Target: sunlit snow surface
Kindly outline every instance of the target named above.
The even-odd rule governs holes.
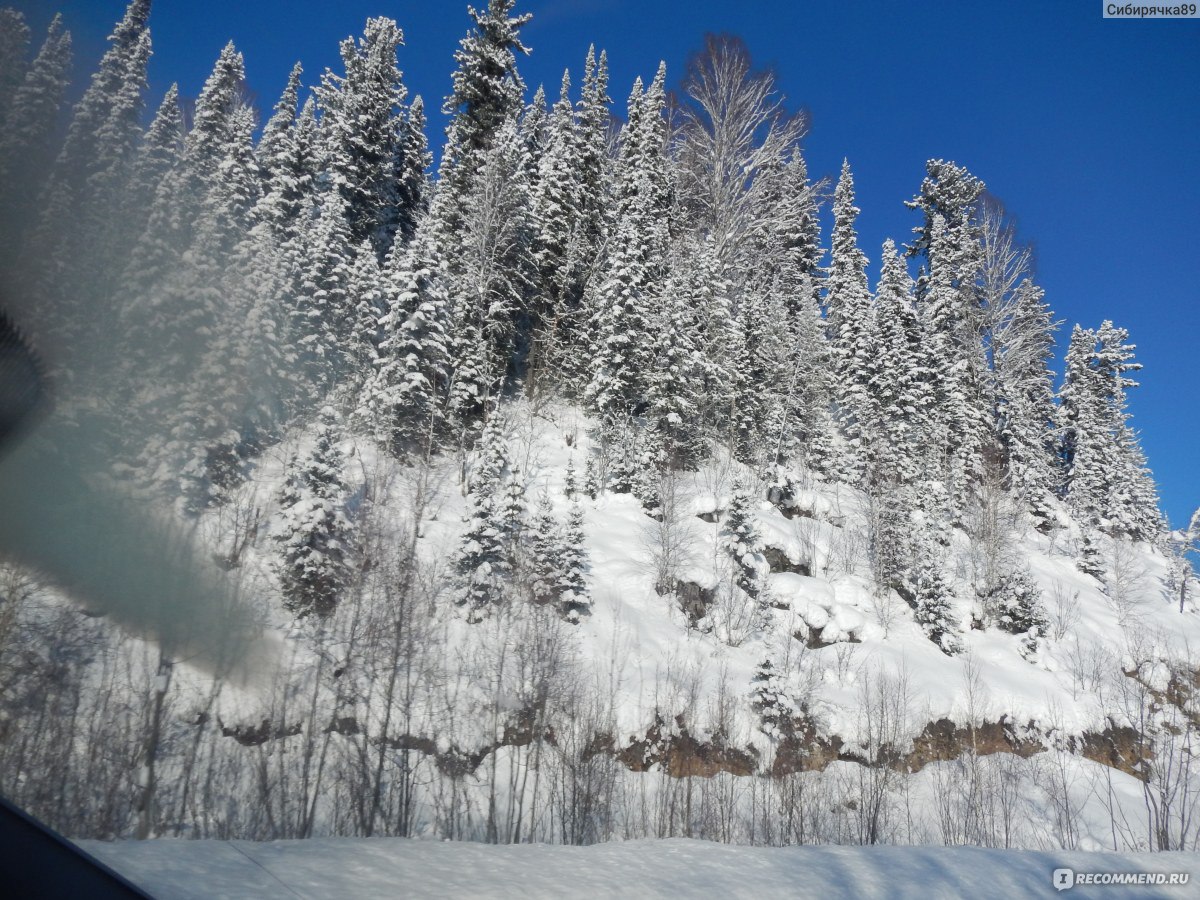
[[[1200,883],[1200,854],[1122,854],[988,850],[970,847],[812,847],[768,848],[726,845],[686,839],[644,840],[579,847],[536,845],[496,845],[389,839],[322,839],[265,843],[204,841],[80,842],[83,847],[162,900],[286,897],[323,898],[443,898],[466,897],[571,898],[712,897],[765,898],[953,898],[1108,897],[1195,897]],[[1189,872],[1192,883],[1185,887],[1077,886],[1060,894],[1050,887],[1055,869],[1083,872]]]

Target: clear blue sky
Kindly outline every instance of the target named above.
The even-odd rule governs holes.
[[[1172,522],[1181,525],[1200,500],[1200,384],[1195,347],[1200,325],[1200,21],[1104,21],[1099,0],[928,0],[914,3],[841,0],[762,2],[623,0],[530,0],[517,7],[535,13],[523,35],[534,53],[520,65],[530,90],[544,82],[553,97],[564,66],[577,78],[590,41],[609,51],[615,102],[620,111],[635,75],[649,76],[664,58],[673,82],[707,31],[742,35],[758,63],[772,65],[790,102],[812,115],[806,153],[813,174],[835,176],[844,155],[856,172],[862,246],[872,261],[872,284],[884,237],[907,240],[917,216],[902,205],[919,187],[926,158],[943,157],[967,166],[1016,214],[1023,236],[1036,245],[1039,280],[1063,325],[1062,344],[1075,321],[1094,327],[1107,317],[1129,328],[1145,369],[1130,404]],[[174,79],[193,98],[222,46],[231,37],[246,55],[249,85],[264,110],[272,105],[294,60],[303,61],[309,86],[337,59],[337,43],[375,14],[395,17],[407,35],[400,62],[409,88],[435,110],[449,88],[453,52],[468,23],[464,2],[363,0],[258,0],[254,2],[158,0],[151,19],[155,51],[151,75],[156,96]],[[57,8],[75,33],[80,64],[92,67],[125,0],[16,0],[39,30]],[[434,117],[431,141],[438,145],[443,121]]]

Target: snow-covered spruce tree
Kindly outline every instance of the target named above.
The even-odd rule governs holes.
[[[606,271],[597,294],[598,307],[594,322],[595,336],[591,350],[593,375],[584,397],[587,408],[602,421],[614,426],[640,411],[647,395],[646,380],[652,368],[653,340],[649,327],[650,311],[656,307],[664,288],[670,204],[666,161],[664,157],[665,123],[663,119],[665,67],[661,67],[651,86],[644,91],[638,78],[629,99],[627,124],[622,131],[621,155],[618,162],[616,191],[617,219]]]
[[[403,33],[392,18],[369,18],[359,41],[348,38],[341,43],[340,53],[345,73],[342,77],[326,71],[316,92],[322,112],[322,137],[325,143],[328,176],[334,188],[341,193],[352,243],[356,246],[369,240],[379,262],[385,258],[397,234],[407,238],[415,227],[417,197],[402,196],[408,164],[404,157],[408,137],[403,106],[407,93],[396,59],[397,48],[403,44]]]
[[[298,247],[305,255],[301,264],[298,292],[292,308],[293,328],[297,336],[300,359],[307,382],[319,398],[342,382],[351,374],[350,350],[354,339],[355,300],[351,292],[356,254],[346,213],[345,201],[340,192],[331,189],[322,193],[313,218],[309,219]]]
[[[737,453],[742,460],[762,470],[794,455],[811,441],[814,416],[813,401],[828,405],[824,375],[817,364],[825,349],[817,327],[818,307],[805,244],[810,235],[806,204],[812,201],[803,162],[796,151],[791,164],[780,160],[765,165],[758,175],[760,182],[751,206],[751,224],[739,243],[733,274],[741,286],[737,294],[737,314],[742,359],[735,364],[742,382],[737,403]]]
[[[844,160],[834,199],[834,222],[830,265],[826,281],[825,303],[836,377],[834,394],[840,423],[848,441],[849,453],[844,465],[845,474],[857,479],[862,471],[865,437],[863,433],[867,414],[866,404],[869,354],[867,338],[870,309],[870,299],[866,271],[867,259],[858,246],[855,222],[860,211],[854,204],[853,178],[848,161]]]
[[[124,226],[131,236],[131,243],[143,233],[160,185],[180,160],[183,149],[185,133],[177,83],[172,84],[165,93],[149,126],[144,134],[133,168],[123,210]]]
[[[762,564],[761,545],[761,536],[754,522],[753,504],[750,495],[742,489],[737,489],[731,497],[721,525],[721,545],[725,555],[733,565],[734,584],[752,601],[763,607],[764,591],[761,575]]]
[[[769,657],[765,657],[756,668],[751,680],[751,707],[760,719],[760,730],[773,741],[778,741],[792,732],[794,728],[793,720],[798,711],[794,702],[788,695],[785,684],[778,667],[774,665]]]
[[[585,261],[578,255],[578,245],[582,238],[578,205],[580,190],[575,111],[570,96],[569,73],[564,72],[559,98],[550,113],[542,149],[531,191],[533,234],[532,256],[536,273],[535,303],[533,309],[535,335],[531,368],[534,378],[542,377],[557,381],[561,374],[561,363],[577,336],[573,332],[582,297],[582,280],[578,269]]]
[[[1166,522],[1161,512],[1158,490],[1136,431],[1128,426],[1121,433],[1122,455],[1127,476],[1118,483],[1114,496],[1114,506],[1122,512],[1118,526],[1123,532],[1136,540],[1156,542],[1165,537]]]
[[[1171,536],[1170,549],[1171,566],[1168,578],[1168,588],[1179,597],[1179,610],[1182,614],[1187,608],[1188,601],[1195,592],[1196,574],[1192,561],[1200,551],[1200,507],[1193,512],[1186,528],[1177,529]]]
[[[192,333],[177,334],[167,322],[164,338],[173,344],[179,360],[185,359],[186,379],[176,384],[183,397],[176,408],[165,410],[174,446],[169,451],[187,458],[182,471],[183,496],[193,512],[220,499],[224,491],[242,479],[240,468],[271,424],[266,409],[250,410],[253,396],[269,396],[277,386],[266,376],[277,353],[274,327],[259,317],[265,312],[273,318],[274,295],[271,263],[265,258],[259,259],[249,235],[260,184],[251,144],[255,121],[254,110],[241,106],[233,114],[219,182],[214,183],[200,212],[192,244],[166,289],[173,306],[182,311],[193,296],[207,300],[200,340]],[[231,261],[262,263],[254,278],[243,280],[228,267]]]
[[[572,502],[567,519],[565,531],[562,535],[559,556],[560,567],[557,580],[558,598],[561,611],[568,620],[573,621],[590,611],[592,602],[588,582],[589,567],[582,507],[576,497]]]
[[[532,19],[531,13],[511,15],[516,0],[489,0],[486,10],[467,9],[474,23],[455,53],[452,93],[445,100],[443,112],[452,117],[447,129],[447,140],[439,170],[439,191],[450,194],[447,227],[452,233],[459,225],[453,210],[468,193],[472,181],[481,168],[486,154],[500,130],[521,117],[525,85],[517,70],[516,55],[530,52],[521,41],[519,30]]]
[[[589,455],[586,461],[585,466],[584,478],[582,488],[584,494],[590,499],[595,500],[601,492],[601,486],[594,457]]]
[[[451,117],[430,212],[439,248],[444,255],[452,315],[450,412],[459,425],[463,445],[494,397],[499,395],[509,371],[522,368],[516,353],[528,351],[528,317],[523,317],[526,286],[531,276],[528,168],[519,123],[523,109],[524,84],[516,68],[516,54],[528,53],[518,34],[531,15],[510,15],[515,0],[491,0],[486,11],[468,10],[475,25],[460,42],[451,91],[442,110]]]
[[[419,220],[428,212],[431,188],[428,171],[432,163],[426,132],[426,116],[423,97],[416,95],[408,106],[404,117],[401,150],[401,164],[396,174],[400,208],[410,211],[401,220],[401,234],[405,240],[410,240]]]
[[[141,423],[156,422],[155,434],[167,437],[128,449],[155,473],[153,480],[174,490],[174,477],[187,469],[183,478],[187,508],[194,510],[208,504],[209,438],[234,426],[202,416],[200,408],[208,405],[205,392],[217,390],[217,382],[199,382],[197,374],[205,359],[220,358],[245,325],[241,318],[246,312],[227,298],[230,255],[249,234],[261,182],[251,143],[255,124],[254,111],[240,103],[244,68],[241,56],[231,44],[225,47],[197,102],[193,128],[187,137],[182,157],[159,184],[149,221],[126,269],[121,353],[109,354],[123,364],[121,375],[130,398],[120,412]]]
[[[1137,386],[1137,382],[1124,377],[1125,373],[1140,371],[1141,363],[1132,362],[1136,345],[1128,343],[1128,331],[1105,320],[1097,333],[1097,344],[1093,359],[1097,376],[1096,385],[1100,390],[1117,453],[1109,458],[1114,470],[1108,481],[1109,492],[1105,526],[1113,533],[1145,541],[1155,540],[1161,533],[1163,524],[1158,502],[1158,495],[1136,432],[1131,426],[1125,389]]]
[[[594,46],[590,46],[585,60],[580,99],[576,104],[577,117],[575,161],[577,166],[579,191],[576,200],[579,219],[578,239],[573,255],[577,262],[571,269],[579,272],[581,280],[580,291],[585,298],[596,283],[605,239],[609,231],[613,212],[610,203],[614,155],[611,151],[612,118],[610,107],[612,101],[608,94],[608,69],[606,52],[601,51],[597,59]],[[575,333],[568,345],[584,351],[587,344],[582,334],[586,327],[586,314],[582,310],[572,323]],[[586,353],[576,352],[570,363],[577,368],[587,365]],[[579,384],[580,378],[574,377],[572,383]]]
[[[1096,332],[1077,323],[1073,328],[1065,359],[1064,379],[1059,391],[1056,424],[1058,436],[1060,471],[1059,491],[1064,497],[1074,491],[1072,503],[1077,513],[1094,511],[1101,501],[1092,482],[1098,481],[1096,467],[1091,461],[1102,450],[1092,442],[1101,437],[1104,429],[1103,411],[1097,398],[1100,392],[1090,359],[1096,340]]]
[[[519,118],[519,131],[523,144],[526,180],[532,185],[536,183],[538,171],[548,139],[548,126],[550,114],[544,85],[539,85],[535,91],[532,99],[524,108]]]
[[[1008,488],[1023,500],[1038,522],[1049,521],[1046,500],[1055,489],[1054,436],[1049,426],[1055,415],[1054,396],[1049,365],[1054,345],[1050,308],[1044,304],[1042,289],[1026,281],[1016,294],[1006,328],[992,330],[992,351],[995,357],[997,424]]]
[[[20,85],[8,100],[7,111],[0,123],[4,126],[0,138],[0,191],[5,199],[4,229],[14,231],[4,239],[5,254],[11,253],[15,248],[20,227],[29,217],[33,203],[52,159],[52,141],[56,128],[58,114],[69,79],[72,56],[71,33],[64,28],[61,15],[56,15],[51,21],[44,41]]]
[[[553,511],[553,507],[549,494],[542,493],[528,533],[529,548],[528,555],[528,583],[533,603],[548,604],[558,600],[558,577],[562,567],[560,534],[561,526]]]
[[[906,249],[909,256],[921,258],[925,264],[924,277],[918,280],[917,289],[918,300],[923,302],[932,268],[932,257],[937,255],[932,246],[935,230],[935,219],[941,216],[946,234],[942,252],[943,264],[950,267],[955,285],[964,286],[973,280],[979,257],[979,241],[978,204],[985,188],[985,184],[966,169],[949,161],[933,159],[926,162],[926,176],[916,197],[904,203],[908,208],[920,211],[923,217],[922,224],[914,228],[915,241]]]
[[[916,487],[893,482],[876,485],[871,494],[872,506],[870,512],[870,556],[876,589],[882,594],[894,589],[902,594],[910,594],[906,579],[914,558],[913,519]]]
[[[920,194],[906,205],[924,213],[924,223],[915,229],[916,239],[908,249],[908,256],[921,256],[924,266],[915,288],[926,336],[928,371],[935,404],[931,418],[931,461],[940,468],[947,491],[948,508],[940,513],[959,519],[982,473],[984,450],[992,444],[994,434],[992,403],[987,391],[989,381],[982,339],[982,325],[977,281],[981,258],[978,200],[985,186],[965,169],[941,160],[930,160]]]
[[[457,604],[468,608],[468,621],[479,621],[487,614],[487,610],[506,599],[508,585],[512,577],[513,535],[508,527],[510,516],[506,514],[506,487],[513,474],[499,413],[494,411],[481,437],[479,458],[469,488],[470,509],[454,562],[456,581],[454,597]]]
[[[283,169],[288,155],[288,146],[294,133],[300,108],[300,93],[303,68],[300,62],[296,62],[291,69],[283,90],[263,128],[256,149],[256,154],[265,179],[264,195],[271,193],[267,186],[278,171]]]
[[[250,461],[276,437],[287,418],[287,401],[294,393],[292,356],[279,301],[279,287],[283,280],[277,248],[266,231],[252,231],[229,255],[229,274],[218,283],[224,299],[214,339],[201,355],[179,411],[184,414],[171,433],[187,457],[181,475],[181,488],[189,511],[224,503],[247,476]]]
[[[383,269],[374,254],[371,242],[364,240],[359,244],[354,255],[349,277],[350,320],[348,327],[347,363],[352,382],[356,386],[360,385],[375,364],[382,335],[380,320],[386,310]]]
[[[133,0],[109,37],[110,44],[86,90],[74,107],[61,150],[56,159],[40,203],[40,221],[32,236],[32,254],[42,268],[38,295],[43,297],[55,327],[73,330],[74,338],[91,335],[90,326],[112,314],[113,290],[122,272],[111,261],[127,257],[127,247],[120,245],[129,235],[109,224],[118,212],[142,134],[141,121],[145,101],[146,69],[151,50],[148,20],[151,0]]]
[[[821,272],[819,264],[822,253],[815,186],[809,181],[805,161],[797,147],[788,158],[767,166],[760,176],[762,186],[757,199],[752,231],[745,250],[743,296],[761,305],[756,315],[761,325],[771,330],[764,339],[754,337],[755,328],[750,328],[749,344],[760,346],[766,369],[774,373],[763,405],[767,443],[765,456],[781,460],[799,457],[818,472],[828,472],[833,459],[830,411],[834,376],[829,345],[820,311]],[[786,309],[787,328],[778,328],[780,305]]]
[[[1076,325],[1067,354],[1064,383],[1060,393],[1059,415],[1060,455],[1062,466],[1062,494],[1085,530],[1096,529],[1147,541],[1159,533],[1161,518],[1157,506],[1157,494],[1136,437],[1128,423],[1126,389],[1137,383],[1126,375],[1139,370],[1141,365],[1132,361],[1135,346],[1127,343],[1128,332],[1105,321],[1096,332]]]
[[[811,315],[819,304],[822,249],[818,198],[825,182],[814,184],[809,178],[807,165],[799,147],[794,147],[786,158],[766,167],[762,174],[763,188],[757,199],[754,226],[761,249],[751,251],[752,264],[756,273],[764,263],[780,283],[778,290],[786,294],[792,316]]]
[[[705,456],[707,450],[702,418],[702,393],[705,366],[700,347],[702,339],[690,279],[676,271],[668,281],[660,309],[655,317],[654,365],[648,381],[646,419],[668,466],[673,469],[691,469]]]
[[[1000,629],[1023,638],[1025,653],[1035,652],[1039,641],[1046,633],[1049,627],[1041,592],[1028,570],[1019,567],[1002,579],[990,596],[984,599],[986,607]]]
[[[341,432],[336,415],[330,406],[321,411],[314,445],[307,453],[293,460],[279,500],[280,508],[272,535],[280,554],[276,565],[285,607],[300,618],[313,614],[324,617],[332,613],[352,582],[355,543],[352,525],[344,512],[347,490],[343,477],[344,458],[339,446]]]
[[[195,240],[202,221],[212,225],[212,218],[204,215],[212,192],[228,190],[221,183],[221,167],[231,156],[236,134],[236,112],[242,107],[241,96],[244,79],[244,59],[231,43],[223,48],[197,99],[192,126],[185,139],[182,157],[159,184],[145,229],[136,243],[123,276],[125,326],[133,347],[155,348],[155,357],[166,358],[151,332],[168,328],[190,340],[197,332],[188,321],[173,322],[169,316],[180,313],[208,315],[207,305],[194,303],[186,310],[176,310],[162,295],[161,286],[176,278]],[[160,374],[141,371],[141,379]],[[230,231],[225,237],[238,237]]]
[[[736,458],[760,470],[778,461],[770,457],[771,447],[766,436],[777,434],[782,426],[784,408],[777,401],[790,374],[785,368],[788,358],[788,332],[778,327],[780,321],[786,322],[785,309],[772,296],[751,294],[740,298],[738,313],[729,348],[733,368],[737,374],[735,382],[736,393],[730,425],[731,444]]]
[[[624,218],[617,227],[607,275],[599,295],[604,306],[598,311],[595,338],[592,346],[593,374],[584,396],[587,408],[601,420],[612,423],[631,416],[640,408],[647,394],[645,382],[652,369],[653,347],[647,314],[654,304],[646,292],[649,285],[640,251],[636,225]]]
[[[731,449],[737,445],[738,427],[742,418],[740,405],[750,387],[746,374],[739,367],[748,363],[743,323],[735,315],[733,304],[733,285],[716,257],[711,241],[681,240],[676,246],[672,267],[674,273],[671,286],[686,310],[688,319],[695,321],[697,356],[701,379],[697,387],[700,422],[721,436],[723,443]]]
[[[664,449],[656,440],[656,436],[631,417],[601,427],[601,434],[606,458],[605,481],[607,489],[615,493],[631,493],[640,501],[647,512],[654,516],[659,515],[659,479],[670,470]]]
[[[866,409],[870,424],[867,481],[874,491],[885,492],[895,486],[911,484],[921,473],[922,424],[930,410],[929,384],[922,371],[923,357],[920,325],[912,300],[912,281],[890,238],[883,246],[881,275],[876,291],[867,341],[871,354],[865,365],[869,376]]]
[[[594,45],[590,45],[585,60],[580,99],[577,104],[578,126],[576,132],[580,190],[578,203],[586,238],[585,244],[590,247],[597,246],[604,230],[604,218],[607,211],[608,175],[611,160],[608,150],[608,139],[611,117],[609,106],[612,101],[608,94],[608,66],[606,52],[601,51],[597,59]]]
[[[913,556],[907,579],[915,610],[915,620],[932,642],[948,655],[955,655],[961,648],[958,623],[953,615],[951,602],[952,592],[944,574],[944,555],[934,540],[920,530],[914,536]]]
[[[422,457],[434,451],[445,430],[445,411],[449,374],[449,313],[442,260],[429,230],[421,226],[407,249],[394,249],[385,274],[387,311],[380,320],[383,335],[374,372],[368,378],[359,401],[361,414],[380,444],[399,457],[412,453]]]
[[[500,492],[494,499],[493,505],[496,526],[501,534],[509,571],[519,575],[527,566],[526,544],[528,512],[525,497],[525,482],[520,470],[510,463],[509,470],[502,483]]]
[[[526,576],[533,602],[540,604],[554,604],[567,621],[575,621],[590,608],[586,576],[587,566],[587,555],[582,528],[582,509],[574,502],[565,527],[553,511],[553,505],[548,494],[543,494],[527,533],[528,548],[525,553],[527,571]]]
[[[299,99],[301,67],[298,62],[292,70],[285,88],[264,128],[257,149],[257,156],[264,180],[263,199],[258,211],[259,217],[272,228],[281,244],[296,241],[302,226],[302,217],[309,213],[313,203],[323,149],[318,140],[315,100],[310,97],[301,108]]]

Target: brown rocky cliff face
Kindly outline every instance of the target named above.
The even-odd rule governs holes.
[[[763,775],[780,778],[797,772],[822,771],[835,760],[871,765],[838,735],[822,735],[814,722],[803,716],[775,722],[778,738],[773,759],[766,770],[758,749],[734,747],[722,733],[703,741],[692,735],[683,716],[675,717],[675,730],[668,730],[661,716],[642,736],[630,735],[627,742],[618,742],[612,735],[598,734],[584,752],[586,756],[609,755],[633,772],[644,772],[659,766],[671,777],[712,777],[722,772],[738,776]],[[1021,728],[1006,717],[971,728],[944,718],[928,723],[902,753],[883,747],[875,754],[880,763],[908,773],[918,772],[929,764],[954,760],[971,751],[980,756],[1011,752],[1025,759],[1047,750],[1050,740],[1030,723]],[[527,746],[535,740],[535,713],[531,710],[519,714],[504,727],[501,739],[471,751],[454,746],[439,752],[435,739],[421,735],[401,735],[387,739],[390,748],[411,750],[434,757],[438,770],[449,777],[462,777],[474,772],[487,756],[504,746]],[[1110,724],[1104,730],[1067,738],[1064,749],[1143,780],[1150,744],[1132,728]],[[224,734],[247,746],[299,735],[301,726],[274,727],[266,720],[256,727],[221,728]],[[358,734],[358,724],[346,718],[331,723],[328,730],[344,734]],[[556,743],[552,729],[542,736],[551,746]]]

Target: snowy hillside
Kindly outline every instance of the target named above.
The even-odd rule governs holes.
[[[918,614],[897,590],[875,591],[870,571],[868,501],[860,492],[795,469],[784,476],[796,488],[778,503],[753,502],[751,554],[765,600],[735,589],[738,563],[725,546],[730,498],[738,490],[760,498],[770,493],[738,462],[713,463],[670,479],[671,499],[649,510],[631,494],[567,489],[602,451],[589,443],[589,422],[571,406],[508,407],[492,435],[506,446],[508,472],[520,485],[522,520],[531,527],[545,507],[563,524],[573,505],[582,510],[588,603],[582,616],[532,602],[476,615],[437,592],[393,624],[421,635],[417,658],[402,660],[405,694],[387,700],[367,651],[353,648],[366,621],[387,617],[388,587],[377,585],[312,630],[293,626],[287,689],[223,692],[209,702],[219,722],[248,734],[266,721],[283,733],[328,727],[389,734],[411,780],[412,832],[554,840],[581,826],[590,837],[697,833],[726,840],[777,840],[784,823],[815,840],[886,840],[1124,849],[1151,846],[1145,798],[1191,802],[1189,746],[1169,732],[1193,721],[1200,620],[1190,600],[1182,612],[1168,588],[1168,560],[1148,546],[1114,545],[1115,571],[1103,581],[1079,572],[1074,529],[1023,530],[1012,550],[1033,575],[1047,621],[1031,651],[1028,636],[1008,633],[976,598],[984,555],[958,530],[953,531],[944,571],[959,648],[949,656],[917,622]],[[457,486],[453,460],[419,474],[376,453],[369,442],[347,437],[342,444],[346,495],[372,506],[381,545],[404,546],[404,534],[417,532],[415,569],[434,581],[447,562],[461,557],[473,505]],[[277,496],[281,475],[267,466],[244,490],[255,498]],[[242,562],[270,581],[268,542],[260,540]],[[325,663],[305,648],[314,633],[339,650]],[[605,804],[598,821],[574,822],[575,805]],[[218,548],[227,511],[209,518]],[[279,510],[254,500],[264,523],[278,519]],[[322,664],[341,671],[335,685],[321,684]],[[456,779],[448,799],[427,780]],[[468,479],[488,460],[487,448],[470,460]],[[287,712],[287,693],[308,698]],[[412,505],[419,481],[423,513]]]
[[[1115,571],[1103,581],[1079,572],[1073,528],[1020,531],[1013,551],[1033,575],[1047,621],[1036,642],[1008,632],[976,597],[981,555],[960,530],[952,531],[943,573],[958,649],[947,655],[899,592],[874,589],[868,552],[869,502],[860,492],[795,468],[784,473],[793,490],[774,504],[742,463],[715,461],[662,482],[670,497],[649,510],[632,495],[602,489],[590,498],[577,475],[603,457],[584,415],[568,405],[511,404],[494,418],[489,439],[500,443],[523,548],[538,548],[538,517],[553,519],[561,537],[572,508],[582,512],[583,602],[569,606],[535,597],[480,611],[454,601],[451,567],[472,547],[476,490],[495,455],[486,447],[467,457],[467,479],[477,488],[463,496],[456,460],[406,467],[353,434],[329,444],[327,421],[279,443],[225,505],[201,518],[201,532],[215,560],[231,560],[268,631],[286,636],[273,676],[239,684],[176,664],[170,677],[157,777],[162,836],[241,837],[390,833],[512,842],[571,842],[681,835],[744,843],[964,843],[1001,847],[1137,850],[1194,843],[1195,773],[1190,754],[1200,617],[1167,590],[1168,560],[1147,545],[1114,545]],[[336,464],[337,504],[353,517],[357,544],[372,563],[330,615],[297,620],[281,599],[278,549],[293,523],[286,474],[314,455]],[[99,697],[155,682],[157,651],[139,640],[111,643],[103,671],[84,670]],[[753,496],[743,558],[728,547],[729,509],[737,492]],[[759,599],[736,587],[742,558],[756,569]],[[536,560],[521,551],[514,579],[525,585]],[[98,798],[86,802],[109,816],[121,813]],[[92,740],[113,740],[97,722]],[[115,835],[102,817],[89,828]]]

